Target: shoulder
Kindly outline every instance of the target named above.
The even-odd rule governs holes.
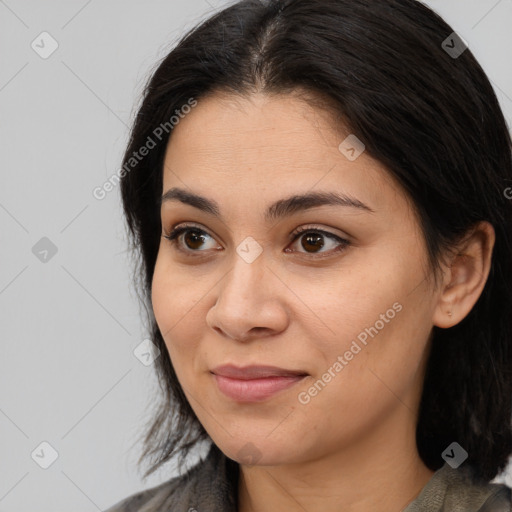
[[[512,512],[512,500],[511,489],[503,484],[491,483],[476,479],[471,466],[453,469],[446,462],[432,477],[422,490],[418,497],[403,510],[406,512]]]
[[[503,484],[490,484],[497,487],[500,487],[493,491],[489,497],[488,497],[478,512],[512,512],[512,490],[508,487]]]
[[[152,488],[133,494],[121,500],[109,508],[104,511],[107,512],[141,512],[158,511],[155,507],[155,503],[161,502],[163,498],[171,497],[179,485],[183,477],[175,477],[170,480]]]
[[[485,481],[475,479],[471,466],[464,469],[453,469],[446,463],[443,470],[446,474],[445,476],[448,483],[446,497],[446,501],[449,507],[448,510],[458,511],[457,506],[463,510],[479,512],[511,512],[511,506],[512,500],[510,488],[503,484],[490,483]]]
[[[191,512],[201,510],[206,510],[205,506],[208,505],[208,510],[223,512],[234,512],[236,500],[236,484],[238,476],[238,467],[236,463],[226,457],[213,443],[206,457],[202,459],[185,474],[171,479],[154,487],[131,495],[105,510],[105,512]]]

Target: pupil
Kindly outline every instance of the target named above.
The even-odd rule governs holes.
[[[303,237],[303,241],[305,239],[307,244],[313,244],[313,248],[321,249],[324,245],[323,239],[323,235],[315,234],[308,234]],[[305,244],[306,243],[302,243],[303,248],[307,250],[308,249]]]

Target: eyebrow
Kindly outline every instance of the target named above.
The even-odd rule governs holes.
[[[347,195],[321,191],[319,192],[311,192],[300,195],[293,195],[289,197],[281,199],[269,205],[265,213],[264,218],[268,222],[290,216],[298,212],[321,206],[339,206],[357,209],[371,213],[375,213],[374,210],[356,198]],[[202,196],[180,188],[174,187],[165,192],[160,199],[160,205],[170,201],[178,201],[196,208],[208,214],[221,218],[220,208],[217,202]]]

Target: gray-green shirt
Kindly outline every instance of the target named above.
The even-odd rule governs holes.
[[[150,489],[131,495],[104,512],[236,512],[239,466],[236,462],[227,457],[213,444],[207,457],[183,475],[175,477],[170,480]],[[471,469],[463,465],[453,470],[446,462],[443,467],[436,471],[415,500],[407,505],[403,512],[512,512],[511,489],[503,484],[493,484],[473,481],[470,476]]]

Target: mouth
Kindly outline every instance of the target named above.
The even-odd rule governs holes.
[[[211,372],[216,382],[218,388],[224,395],[233,400],[239,402],[260,402],[266,400],[277,393],[291,387],[309,375],[301,370],[291,370],[270,366],[260,366],[238,367],[231,365],[225,365],[214,368]]]

